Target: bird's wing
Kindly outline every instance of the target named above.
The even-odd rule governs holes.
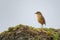
[[[47,25],[46,24],[44,17],[42,15],[41,19],[43,23],[43,24]]]

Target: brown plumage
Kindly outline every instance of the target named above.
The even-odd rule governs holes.
[[[42,13],[38,11],[34,14],[37,14],[37,18],[39,23],[41,23],[42,27],[44,23],[46,26],[45,20],[42,14],[40,14]]]

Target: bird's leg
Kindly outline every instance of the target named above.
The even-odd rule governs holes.
[[[43,25],[41,23],[41,28],[43,28]]]
[[[41,23],[41,29],[40,34],[43,35],[43,25]]]
[[[43,25],[41,23],[41,32],[43,32]]]

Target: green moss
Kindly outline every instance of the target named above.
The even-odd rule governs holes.
[[[59,36],[58,33],[54,33],[53,35],[53,39],[56,40],[58,40]]]
[[[58,40],[60,36],[60,29],[56,29],[58,30],[51,28],[33,28],[35,27],[24,25],[20,24],[14,27],[9,27],[7,31],[2,32],[0,35],[1,35],[0,38],[1,40],[5,38],[7,40],[8,40],[8,38],[11,40],[11,39],[15,40],[19,40],[17,39],[22,40],[45,40],[43,39],[49,40]],[[1,36],[2,36],[2,37],[1,38]],[[52,36],[52,39],[51,38]]]

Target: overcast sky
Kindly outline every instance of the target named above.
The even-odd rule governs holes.
[[[37,22],[37,19],[35,13],[37,11],[41,11],[46,21],[46,26],[43,27],[52,28],[60,28],[60,0],[0,0],[0,32],[4,31],[5,30],[9,27],[19,25],[17,24],[22,24],[31,26],[39,28],[42,26]]]

